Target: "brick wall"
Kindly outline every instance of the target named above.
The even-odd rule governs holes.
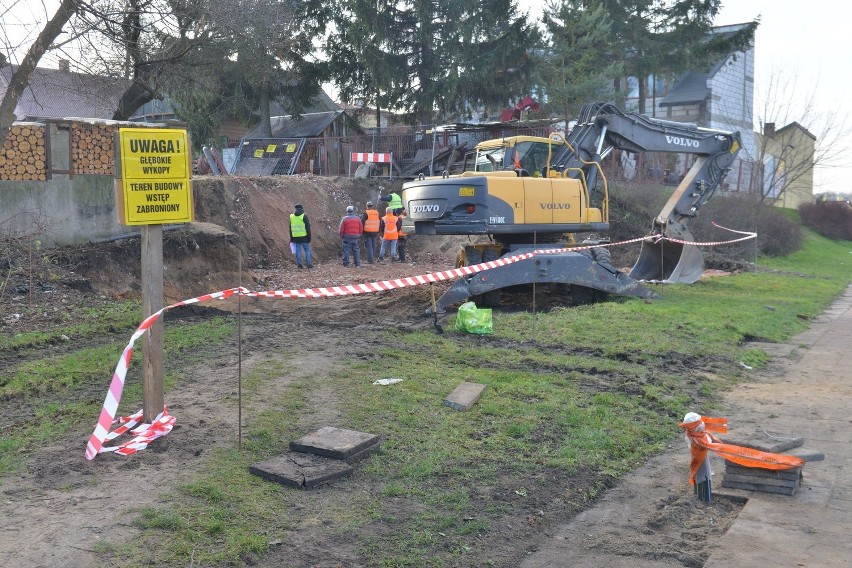
[[[752,178],[752,165],[757,155],[756,144],[754,138],[754,117],[753,113],[754,93],[754,49],[749,49],[746,53],[741,52],[729,58],[708,81],[711,94],[707,110],[707,125],[711,128],[723,130],[740,131],[742,139],[742,148],[726,180],[727,189],[734,191],[749,191]]]

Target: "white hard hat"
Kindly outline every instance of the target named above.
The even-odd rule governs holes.
[[[698,421],[702,418],[700,414],[693,412],[689,412],[684,416],[683,423],[690,423]]]

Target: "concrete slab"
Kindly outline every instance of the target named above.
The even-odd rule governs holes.
[[[802,458],[807,462],[811,462],[822,461],[825,459],[825,453],[817,451],[806,448],[797,448],[787,452],[791,455]]]
[[[477,383],[463,382],[444,400],[444,405],[448,406],[456,410],[463,411],[469,410],[479,399],[482,393],[485,389],[486,385]]]
[[[290,452],[281,456],[252,464],[249,468],[250,472],[263,478],[287,486],[302,489],[310,489],[350,475],[353,469],[350,465],[342,461],[304,453]]]
[[[783,358],[791,356],[797,348],[796,346],[784,343],[775,343],[753,342],[753,346],[762,350],[769,355],[775,357]]]
[[[764,432],[744,439],[732,439],[724,436],[724,442],[731,444],[773,453],[784,453],[791,449],[801,447],[805,442],[804,438],[798,437],[783,437],[769,434]]]
[[[314,431],[295,441],[289,443],[290,451],[307,453],[350,462],[354,462],[378,451],[382,437],[379,435],[327,426]]]
[[[799,479],[787,479],[748,475],[732,474],[726,472],[724,476],[723,487],[726,487],[725,483],[733,482],[734,483],[745,483],[780,487],[797,488],[799,483]]]
[[[725,476],[729,474],[759,477],[764,477],[770,479],[780,479],[798,481],[802,476],[802,468],[794,468],[787,470],[773,470],[762,468],[751,468],[742,466],[726,461]]]

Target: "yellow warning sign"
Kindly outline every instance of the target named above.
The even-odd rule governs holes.
[[[124,217],[123,222],[127,225],[142,225],[191,222],[193,212],[190,179],[190,162],[187,131],[181,129],[121,128],[119,132],[119,141]]]

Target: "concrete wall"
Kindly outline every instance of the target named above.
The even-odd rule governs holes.
[[[80,139],[80,132],[98,129],[108,134],[100,137],[112,143],[112,133],[120,127],[147,127],[156,128],[166,126],[159,123],[141,125],[137,123],[110,121],[89,121],[82,119],[46,120],[40,127],[46,128],[47,148],[46,163],[47,181],[22,181],[0,180],[0,236],[32,236],[39,239],[46,246],[76,244],[140,232],[138,227],[126,227],[119,222],[114,192],[114,175],[105,175],[114,171],[111,148],[108,160],[101,160],[102,166],[94,171],[85,163],[76,163],[73,158],[77,144],[74,139]]]
[[[0,181],[0,236],[16,236],[29,235],[39,238],[45,246],[75,244],[130,233],[139,230],[121,225],[118,220],[114,191],[114,177],[110,175],[71,174],[73,167],[71,160],[71,123],[66,121],[51,121],[46,123],[49,150],[47,157],[49,177],[47,181]]]
[[[74,244],[111,237],[138,231],[138,228],[125,227],[119,223],[114,193],[114,177],[102,175],[78,175],[54,174],[48,182],[20,182],[0,181],[0,236],[37,235],[46,246]]]

